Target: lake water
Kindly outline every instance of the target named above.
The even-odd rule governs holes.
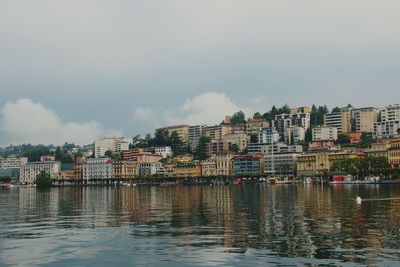
[[[342,186],[296,185],[246,185],[242,186],[183,186],[165,187],[149,186],[127,187],[63,187],[42,191],[35,188],[0,189],[0,266],[277,266],[338,266],[372,266],[400,266],[400,198],[400,186],[380,185]],[[359,205],[355,201],[357,194],[366,199],[385,199],[378,201],[366,201]]]

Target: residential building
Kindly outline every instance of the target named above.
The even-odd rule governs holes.
[[[271,127],[269,128],[264,128],[259,130],[257,137],[258,143],[269,144],[275,143],[279,142],[280,136],[278,132],[275,128]]]
[[[55,161],[56,159],[55,160],[55,155],[43,155],[45,156],[41,156],[40,159],[41,162],[50,161]]]
[[[285,142],[288,144],[298,144],[305,141],[305,137],[306,131],[303,127],[295,126],[294,127],[286,128],[284,135]]]
[[[229,125],[217,125],[213,126],[208,126],[203,128],[203,135],[206,136],[210,137],[212,139],[220,139],[224,136],[232,133],[232,127]]]
[[[260,154],[246,154],[248,155],[243,155],[235,156],[232,160],[233,171],[233,175],[262,175],[264,172],[264,155]]]
[[[231,148],[233,146],[231,145],[236,145],[239,150],[240,151],[241,151],[245,150],[247,146],[250,141],[250,137],[247,134],[243,133],[235,133],[233,134],[225,135],[221,138],[222,142],[227,143],[228,143]]]
[[[20,158],[14,157],[9,157],[7,158],[0,158],[0,168],[7,169],[18,169],[22,166],[26,165],[28,162],[28,158],[24,157],[18,157]]]
[[[168,132],[168,134],[170,137],[172,133],[176,132],[181,140],[186,143],[190,142],[189,141],[189,127],[191,126],[184,124],[180,125],[177,125],[164,127],[156,129],[157,133],[159,131],[164,131]]]
[[[197,125],[195,126],[190,126],[189,129],[189,144],[191,151],[195,151],[196,148],[198,144],[200,138],[203,134],[203,128],[207,126],[205,125]]]
[[[348,134],[350,141],[351,144],[357,144],[361,142],[362,142],[362,137],[364,133],[362,132],[353,132]]]
[[[337,133],[347,133],[351,132],[351,119],[350,112],[346,111],[342,111],[340,112],[330,113],[324,115],[324,126],[327,127],[332,127],[337,129]]]
[[[116,179],[128,179],[136,177],[139,175],[139,170],[137,162],[120,160],[121,161],[113,161],[112,165],[113,167],[113,172],[112,177]]]
[[[235,154],[231,152],[227,151],[222,151],[213,155],[212,158],[214,158],[216,163],[216,172],[217,176],[231,176],[233,172],[232,158],[233,159],[235,155]]]
[[[315,141],[326,141],[330,140],[332,141],[336,141],[338,137],[338,132],[337,128],[333,127],[326,127],[320,126],[312,129],[312,140]]]
[[[108,137],[95,141],[95,156],[96,158],[103,157],[107,151],[111,151],[112,153],[121,152],[128,150],[129,150],[129,142],[127,141],[122,137]]]
[[[23,184],[34,184],[36,180],[37,175],[41,172],[43,171],[51,175],[52,178],[56,178],[57,174],[60,170],[61,166],[59,162],[51,161],[48,162],[29,162],[24,165],[23,164],[20,168],[20,182]]]
[[[381,120],[380,122],[376,122],[374,126],[374,137],[377,138],[395,138],[400,137],[400,104],[394,104],[396,105],[391,105],[381,109]]]
[[[351,123],[351,131],[354,132],[365,132],[370,133],[374,132],[374,125],[377,121],[378,117],[379,109],[371,107],[367,107],[365,108],[361,108],[353,109],[350,111]]]
[[[189,163],[193,161],[193,155],[191,154],[183,154],[181,155],[176,155],[174,158],[175,161],[181,163]]]
[[[400,139],[395,140],[390,142],[390,147],[388,150],[388,161],[390,165],[394,168],[399,168],[400,166]]]
[[[89,158],[82,166],[82,177],[83,181],[85,184],[90,183],[91,180],[100,180],[111,179],[113,176],[113,161],[106,157],[102,157],[104,158]]]
[[[206,161],[201,161],[200,166],[201,164],[202,176],[216,176],[217,174],[217,165],[215,160],[204,160]]]
[[[246,125],[244,124],[239,124],[235,125],[231,125],[231,134],[246,134]]]
[[[264,154],[264,155],[268,153],[268,147],[272,145],[270,145],[263,143],[250,143],[247,147],[247,153],[250,154]]]
[[[309,143],[308,151],[313,152],[315,152],[320,151],[318,152],[327,151],[337,151],[341,149],[340,145],[336,145],[333,140],[324,140],[320,141],[313,141]]]
[[[165,146],[163,147],[155,147],[155,154],[162,156],[162,158],[166,158],[172,156],[173,152],[172,154],[172,148],[169,146]]]
[[[212,153],[213,154],[225,151],[230,151],[231,149],[231,145],[229,142],[225,142],[221,139],[214,139],[209,143],[207,145],[207,154],[209,157]]]
[[[306,131],[309,127],[310,129],[311,121],[311,117],[310,113],[297,113],[293,114],[284,114],[276,115],[275,118],[275,124],[274,124],[278,132],[283,135],[286,129],[291,127],[298,126],[304,128]]]
[[[246,134],[250,136],[252,135],[256,135],[258,133],[259,129],[268,128],[270,127],[269,122],[264,119],[249,119],[246,123]]]
[[[303,107],[293,108],[291,110],[291,114],[294,115],[301,113],[311,113],[311,108],[309,107],[305,107],[307,106]]]
[[[154,153],[149,152],[145,152],[143,148],[136,148],[134,149],[130,149],[126,151],[123,152],[123,159],[127,161],[131,161],[139,163],[145,163],[156,162],[160,161],[163,157],[161,155]]]
[[[297,162],[297,158],[300,153],[295,153],[289,152],[291,153],[283,153],[269,154],[265,156],[265,172],[267,175],[290,176],[292,177],[296,175]]]

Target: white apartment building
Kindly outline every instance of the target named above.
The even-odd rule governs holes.
[[[310,113],[296,113],[292,114],[284,114],[276,115],[275,118],[274,124],[276,128],[279,133],[284,134],[285,130],[292,127],[297,126],[301,127],[307,130],[309,127],[310,129],[311,121],[311,117]]]
[[[207,126],[205,125],[197,125],[195,126],[190,126],[189,129],[189,144],[191,151],[194,151],[196,148],[198,144],[200,138],[203,134],[203,128]]]
[[[250,143],[247,149],[248,154],[261,154],[268,155],[266,154],[285,153],[302,153],[304,148],[300,145],[288,145],[284,143],[280,142],[277,143],[273,144],[264,144],[256,143],[251,144]]]
[[[172,148],[169,146],[165,146],[163,147],[155,147],[155,154],[161,155],[163,157],[161,158],[166,158],[170,156],[172,156],[173,152],[172,153]]]
[[[142,177],[149,177],[158,173],[162,170],[163,166],[161,162],[152,162],[150,163],[141,163],[140,166],[139,170],[141,178]]]
[[[278,132],[275,128],[269,127],[271,128],[264,128],[259,130],[257,137],[258,143],[270,144],[273,143],[279,142],[280,136]]]
[[[129,142],[127,141],[122,137],[108,137],[95,141],[95,158],[104,157],[105,153],[106,152],[110,150],[114,153],[129,150]]]
[[[329,140],[333,141],[337,140],[338,136],[338,132],[337,128],[333,127],[317,127],[312,129],[312,140],[315,141],[327,141]]]
[[[394,104],[381,109],[381,121],[374,124],[374,137],[377,138],[383,138],[400,137],[400,104]]]
[[[113,166],[112,161],[108,158],[90,158],[83,164],[82,169],[82,178],[84,182],[84,183],[88,183],[89,180],[96,179],[108,179],[112,178],[113,172]]]
[[[56,176],[60,170],[61,163],[53,161],[49,161],[47,162],[30,162],[20,167],[20,182],[23,184],[34,184],[36,180],[37,175],[41,172],[43,171],[51,175],[52,178],[56,177]]]
[[[22,166],[27,164],[28,162],[28,158],[24,157],[16,158],[18,157],[9,157],[7,158],[0,158],[0,168],[7,169],[16,169],[21,167]]]
[[[292,127],[288,128],[287,128],[284,133],[284,138],[286,143],[291,144],[299,144],[299,143],[304,141],[306,132],[305,128],[297,126]]]

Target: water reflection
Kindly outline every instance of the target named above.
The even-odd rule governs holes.
[[[0,190],[0,265],[46,265],[78,265],[91,263],[97,265],[132,263],[145,265],[152,261],[153,265],[176,265],[189,263],[196,265],[261,265],[278,263],[331,264],[355,263],[368,265],[382,263],[386,265],[400,262],[399,244],[400,232],[400,200],[371,201],[358,205],[354,200],[357,195],[367,198],[394,198],[400,195],[400,187],[379,185],[359,186],[280,186],[248,185],[243,187],[225,186],[127,187],[67,187],[41,191],[31,188],[22,188],[9,191]]]

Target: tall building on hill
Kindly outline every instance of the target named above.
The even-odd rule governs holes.
[[[332,127],[337,129],[338,133],[347,133],[351,132],[351,121],[350,112],[344,111],[340,111],[342,112],[337,112],[325,114],[324,117],[324,125],[327,127]]]
[[[127,141],[122,137],[108,137],[95,141],[95,156],[96,158],[103,157],[107,151],[110,151],[114,153],[119,152],[125,151],[129,149],[129,142]]]
[[[383,138],[400,137],[400,104],[394,104],[381,109],[381,120],[380,122],[376,122],[374,126],[374,137],[377,138]]]
[[[177,125],[164,127],[156,129],[156,131],[167,131],[169,136],[174,132],[176,132],[181,140],[186,143],[189,142],[189,127],[191,126],[184,124],[180,125]]]
[[[197,125],[195,126],[190,126],[189,129],[189,144],[191,151],[194,151],[196,148],[198,144],[200,138],[203,134],[203,128],[207,126],[205,125]]]

